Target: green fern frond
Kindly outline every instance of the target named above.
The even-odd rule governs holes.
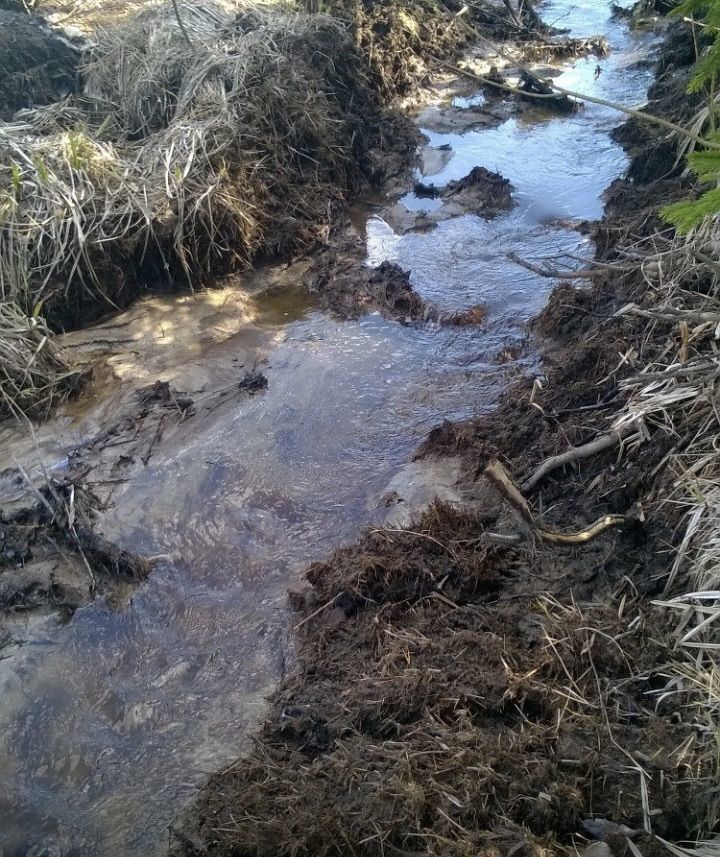
[[[709,48],[705,51],[696,64],[694,72],[688,87],[688,93],[700,93],[717,78],[720,67],[720,38],[717,38]]]
[[[686,234],[698,226],[707,218],[715,216],[720,210],[720,188],[714,188],[701,195],[698,199],[680,202],[668,205],[661,209],[661,217],[667,222],[675,226],[679,233]]]
[[[696,150],[688,156],[688,166],[695,176],[704,181],[713,181],[720,178],[720,150]]]

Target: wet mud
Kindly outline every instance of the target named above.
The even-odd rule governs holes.
[[[468,175],[439,188],[432,184],[417,182],[413,189],[416,198],[430,200],[436,205],[430,210],[410,211],[400,201],[383,213],[383,219],[399,234],[404,234],[410,231],[429,231],[445,220],[469,214],[483,217],[489,219],[512,209],[515,204],[512,198],[512,187],[509,180],[483,167],[475,167]]]

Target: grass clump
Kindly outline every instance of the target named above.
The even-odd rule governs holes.
[[[190,48],[169,4],[146,11],[128,23],[101,34],[85,65],[86,92],[81,103],[32,112],[24,121],[6,125],[0,134],[0,186],[3,190],[0,229],[0,286],[5,297],[31,308],[41,299],[52,316],[76,324],[88,306],[103,296],[112,303],[122,303],[135,282],[180,277],[196,283],[234,262],[246,264],[259,252],[279,252],[310,242],[334,198],[359,184],[371,169],[371,149],[378,141],[379,103],[364,80],[361,58],[353,48],[347,26],[329,18],[266,9],[249,11],[235,19],[222,7],[209,2],[180,7],[194,44]]]
[[[244,7],[238,15],[210,1],[178,5],[181,27],[172,2],[149,8],[125,23],[99,33],[83,64],[84,94],[79,97],[21,113],[0,128],[0,297],[30,317],[38,305],[55,328],[85,323],[102,310],[125,305],[145,286],[200,283],[231,267],[248,265],[257,254],[283,253],[315,242],[345,195],[381,174],[377,151],[383,144],[381,99],[369,83],[365,61],[353,41],[351,24],[322,15],[311,15],[277,7]]]
[[[80,384],[82,373],[78,370],[73,370],[53,340],[51,333],[42,318],[28,317],[16,304],[0,300],[0,352],[3,356],[0,362],[0,417],[10,415],[19,417],[25,414],[41,416],[49,412],[54,405],[72,392]]]

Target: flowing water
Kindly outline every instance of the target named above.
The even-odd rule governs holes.
[[[265,711],[264,699],[285,671],[288,624],[286,592],[306,566],[387,513],[382,499],[390,487],[412,495],[411,453],[433,425],[490,409],[512,374],[534,369],[535,357],[523,344],[525,323],[542,308],[552,283],[508,262],[508,249],[528,258],[591,253],[584,237],[558,223],[599,217],[603,190],[625,169],[625,156],[608,135],[619,114],[592,104],[576,115],[561,117],[533,110],[498,126],[457,134],[426,133],[437,156],[432,181],[439,185],[467,174],[476,164],[498,170],[513,183],[518,206],[490,222],[470,215],[442,222],[432,233],[396,235],[375,210],[363,215],[369,263],[390,259],[411,270],[414,287],[442,310],[462,310],[482,303],[489,315],[481,327],[454,329],[434,325],[404,326],[373,314],[351,322],[332,319],[288,287],[269,296],[255,294],[247,283],[204,294],[145,301],[121,318],[69,338],[80,351],[104,342],[109,373],[88,396],[38,432],[36,448],[46,468],[62,470],[73,447],[86,443],[141,385],[163,377],[202,403],[208,392],[233,384],[242,368],[262,367],[270,385],[253,397],[225,397],[180,425],[169,441],[158,443],[147,465],[114,484],[102,527],[115,541],[144,554],[170,554],[141,587],[120,590],[77,611],[69,622],[46,617],[19,629],[0,659],[0,855],[162,855],[170,822],[207,775],[238,757]],[[613,50],[607,59],[588,58],[564,66],[560,79],[568,87],[633,104],[641,102],[651,78],[639,61],[647,53],[648,37],[631,35],[624,24],[610,19],[610,4],[596,0],[554,0],[541,7],[545,20],[581,36],[605,32]],[[7,435],[0,442],[18,456],[24,439]],[[404,203],[413,210],[429,204],[408,194]],[[456,99],[458,111],[481,99]]]

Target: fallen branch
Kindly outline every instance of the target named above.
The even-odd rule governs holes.
[[[553,268],[539,266],[523,259],[511,251],[506,254],[509,260],[534,273],[544,278],[561,279],[568,279],[591,278],[603,275],[605,271],[591,269],[587,269],[574,271],[563,271]]]
[[[484,474],[493,484],[509,503],[522,531],[527,535],[532,534],[536,529],[535,521],[529,505],[500,462],[496,459],[492,459],[485,468]]]
[[[435,62],[462,76],[519,96],[548,101],[557,97],[555,92],[567,97],[607,107],[638,119],[644,122],[662,127],[708,149],[720,151],[720,143],[712,141],[688,129],[660,117],[601,98],[561,87],[552,80],[542,82],[551,88],[553,93],[549,95],[541,92],[531,92],[504,84],[494,79],[451,64],[436,57],[432,57]],[[484,37],[475,29],[478,40],[490,46],[498,56],[507,59],[528,76],[540,81],[536,75],[510,57],[489,40]]]
[[[635,428],[634,423],[612,432],[604,435],[592,441],[546,459],[524,483],[522,487],[525,492],[530,490],[548,473],[560,467],[584,458],[588,458],[613,447],[620,443],[623,438]]]
[[[684,321],[689,321],[699,323],[705,323],[720,324],[720,312],[706,312],[690,310],[677,309],[670,307],[665,307],[657,309],[646,310],[634,304],[630,304],[615,312],[616,316],[627,314],[631,314],[652,320],[659,320],[675,322]]]

